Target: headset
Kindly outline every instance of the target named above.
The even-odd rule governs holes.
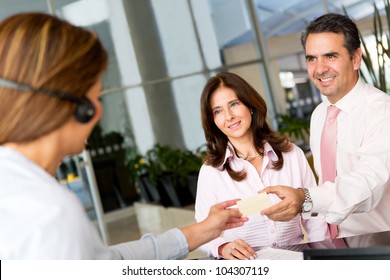
[[[76,103],[76,107],[73,115],[77,121],[84,124],[89,122],[95,115],[96,109],[92,102],[85,96],[79,97],[60,91],[44,88],[35,88],[29,85],[5,79],[0,76],[0,87],[4,87],[14,89],[25,91],[30,91],[44,94],[75,103]]]

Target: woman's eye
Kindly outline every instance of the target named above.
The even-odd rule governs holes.
[[[230,104],[232,105],[230,106],[234,107],[238,105],[239,103],[240,102],[236,101]]]

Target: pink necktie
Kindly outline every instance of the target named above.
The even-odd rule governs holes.
[[[336,173],[336,158],[337,136],[337,116],[341,110],[336,107],[332,105],[327,107],[327,113],[325,123],[323,129],[321,138],[320,151],[321,155],[322,183],[329,181],[333,183],[335,181]],[[337,225],[329,224],[330,233],[332,239],[335,239],[338,233]]]

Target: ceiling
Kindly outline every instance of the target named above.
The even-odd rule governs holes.
[[[344,14],[344,9],[353,20],[358,21],[371,17],[374,12],[374,2],[380,12],[384,14],[384,2],[390,0],[287,0],[253,0],[262,33],[265,38],[279,37],[294,33],[300,33],[310,21],[319,16],[328,12],[340,13]],[[236,12],[234,17],[228,16],[234,14],[234,10],[237,6],[230,10],[225,7],[233,3],[237,4],[236,0],[210,0],[213,11],[220,11],[225,9],[224,15],[219,17],[218,21],[222,22],[220,25],[228,29],[230,33],[239,25],[240,21],[236,19],[238,14]],[[226,37],[218,40],[221,47],[228,47],[252,41],[254,35],[251,28],[243,28],[232,35]],[[218,34],[223,34],[224,30],[218,30]],[[247,1],[242,0],[242,4]]]
[[[282,36],[291,33],[302,31],[307,24],[309,22],[316,17],[328,12],[344,13],[343,6],[346,10],[348,15],[356,21],[371,16],[374,11],[374,1],[378,9],[383,11],[384,7],[384,0],[300,0],[254,0],[255,5],[262,30],[266,37]]]

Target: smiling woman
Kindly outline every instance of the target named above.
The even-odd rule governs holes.
[[[236,93],[232,89],[225,87],[219,87],[214,93],[211,97],[210,101],[214,116],[214,120],[215,124],[227,137],[232,139],[239,138],[251,138],[251,132],[249,129],[251,121],[251,114],[250,109],[243,104],[237,97]],[[253,154],[256,152],[250,152]]]
[[[197,221],[201,221],[205,218],[210,205],[228,198],[239,198],[244,199],[254,195],[261,191],[267,186],[275,184],[289,184],[294,181],[302,187],[312,187],[316,186],[313,174],[302,150],[290,142],[288,138],[273,131],[266,121],[267,107],[265,102],[256,90],[238,75],[227,72],[223,72],[209,79],[202,92],[201,103],[202,122],[207,142],[207,153],[205,163],[200,170],[195,208]],[[224,235],[202,246],[202,250],[212,257],[222,257],[226,259],[249,259],[254,257],[255,251],[265,247],[289,248],[295,250],[304,249],[304,234],[300,223],[308,234],[308,241],[316,241],[325,239],[327,229],[324,219],[301,220],[301,216],[297,215],[290,222],[274,222],[257,212],[250,216],[250,220],[241,229],[225,231]],[[273,205],[280,201],[276,195],[267,195]]]

